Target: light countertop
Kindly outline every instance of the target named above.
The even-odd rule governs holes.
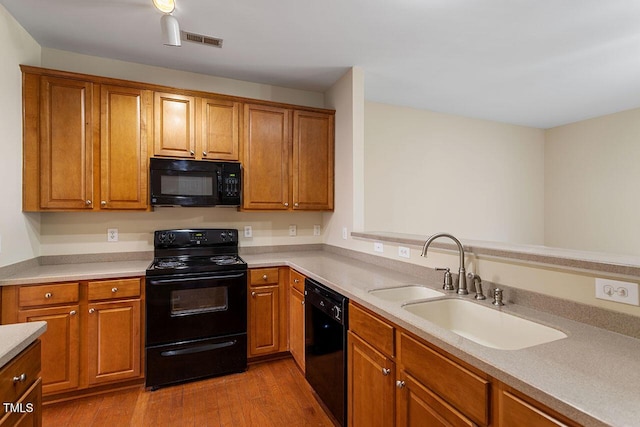
[[[640,426],[640,340],[514,304],[505,305],[501,310],[556,328],[567,334],[567,338],[519,350],[499,350],[486,347],[459,336],[402,309],[401,303],[385,301],[369,294],[369,290],[416,284],[438,289],[441,283],[434,283],[376,265],[341,256],[327,251],[300,251],[241,255],[251,268],[278,266],[286,265],[328,286],[404,328],[503,382],[527,394],[550,407],[586,426]],[[40,266],[0,280],[0,285],[9,285],[112,278],[144,275],[149,262],[145,261],[113,262]],[[497,310],[487,300],[478,303]],[[452,296],[473,301],[471,296],[462,297]]]
[[[46,322],[40,321],[34,322],[5,325],[0,325],[0,368],[4,367],[10,361],[32,343],[41,335],[46,331]]]

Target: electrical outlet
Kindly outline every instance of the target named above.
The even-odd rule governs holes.
[[[107,232],[107,241],[110,242],[117,242],[118,240],[118,229],[116,228],[112,228],[114,229],[108,229]]]
[[[607,279],[595,278],[595,298],[622,303],[639,306],[640,304],[638,288],[638,284],[629,282]]]
[[[313,235],[316,236],[320,236],[321,234],[321,226],[319,225],[314,225],[313,228]]]
[[[297,226],[295,225],[290,225],[289,228],[289,236],[296,236],[297,234]]]
[[[404,258],[410,258],[410,248],[409,248],[401,246],[398,249],[398,256]]]
[[[384,252],[384,250],[383,243],[379,242],[374,242],[374,251],[376,252],[380,252],[380,253]]]
[[[347,240],[348,236],[348,231],[347,227],[343,227],[342,230],[342,239]]]
[[[244,226],[244,237],[247,238],[252,238],[252,226]]]

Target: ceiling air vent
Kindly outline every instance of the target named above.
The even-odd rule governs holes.
[[[184,31],[181,31],[181,37],[182,41],[187,41],[205,45],[213,47],[222,48],[223,40],[219,38],[192,33]]]

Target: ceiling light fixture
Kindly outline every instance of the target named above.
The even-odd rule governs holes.
[[[181,36],[180,31],[179,24],[176,18],[170,14],[166,14],[161,17],[161,24],[163,44],[169,46],[181,47]]]
[[[168,14],[172,13],[175,9],[175,0],[152,0],[155,7],[162,12],[166,14]]]

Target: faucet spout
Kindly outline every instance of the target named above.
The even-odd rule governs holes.
[[[452,235],[447,233],[437,233],[430,236],[426,241],[423,247],[422,251],[421,256],[426,257],[427,255],[427,251],[432,242],[438,238],[443,237],[449,238],[455,242],[458,248],[459,254],[458,286],[457,293],[460,295],[466,295],[468,294],[464,264],[465,260],[464,250],[462,245],[460,241]]]

